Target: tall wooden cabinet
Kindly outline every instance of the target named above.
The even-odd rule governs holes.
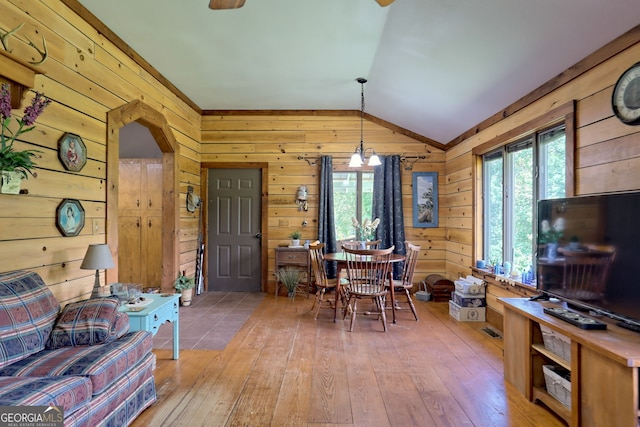
[[[566,421],[569,426],[594,426],[638,427],[639,409],[640,334],[620,328],[606,318],[607,330],[584,330],[544,313],[544,307],[558,305],[553,303],[530,301],[525,298],[505,298],[499,300],[504,306],[504,379],[531,401],[540,401]],[[565,406],[547,391],[543,371],[543,365],[561,365],[570,371],[570,405]],[[568,362],[544,348],[541,325],[570,339],[571,355]]]
[[[162,275],[162,164],[160,159],[121,159],[119,173],[119,213],[118,220],[119,240],[118,247],[119,281],[127,283],[141,283],[145,287],[157,287],[161,285]]]

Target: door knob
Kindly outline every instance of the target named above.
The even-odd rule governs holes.
[[[260,239],[261,239],[262,235],[261,232],[259,232],[255,234],[255,238]]]

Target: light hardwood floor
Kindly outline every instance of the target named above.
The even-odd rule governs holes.
[[[560,426],[564,424],[540,406],[526,401],[503,382],[502,341],[481,331],[485,324],[456,322],[449,316],[447,303],[416,302],[420,322],[414,321],[409,310],[399,312],[397,324],[389,323],[389,331],[383,334],[380,322],[370,317],[359,316],[353,333],[348,331],[349,320],[332,322],[332,312],[324,309],[316,322],[309,310],[313,300],[299,297],[294,301],[281,297],[266,296],[250,318],[223,351],[203,350],[183,350],[178,361],[172,360],[170,350],[154,350],[157,356],[156,382],[158,402],[141,414],[132,426],[482,426]]]

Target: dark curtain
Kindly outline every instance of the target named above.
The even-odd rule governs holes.
[[[406,251],[404,243],[405,237],[402,201],[401,168],[400,156],[395,155],[391,156],[380,156],[382,164],[374,169],[373,200],[373,218],[380,218],[380,224],[376,231],[376,239],[381,240],[380,247],[385,248],[395,246],[395,253],[405,255]],[[401,278],[403,263],[393,263],[393,274],[396,279]]]
[[[332,168],[332,156],[321,156],[320,184],[319,195],[318,224],[318,238],[320,242],[325,243],[325,253],[332,253],[337,252],[337,242],[335,228]],[[328,278],[335,278],[337,269],[335,261],[327,264],[327,274]]]

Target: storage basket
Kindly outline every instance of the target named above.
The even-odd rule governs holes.
[[[419,284],[419,289],[416,293],[415,295],[417,300],[424,301],[430,301],[431,299],[431,295],[427,290],[426,283],[423,279]]]
[[[551,329],[541,324],[540,325],[542,336],[545,348],[570,363],[571,361],[571,343],[570,338]]]
[[[570,371],[567,370],[559,366],[551,365],[543,365],[543,370],[547,392],[565,406],[569,408],[571,407],[571,390]]]

